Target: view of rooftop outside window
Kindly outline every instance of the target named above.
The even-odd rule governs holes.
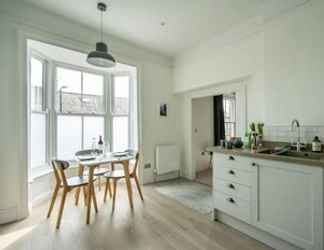
[[[56,104],[56,110],[61,113],[92,113],[97,114],[105,112],[104,103],[104,92],[103,83],[104,79],[103,76],[75,70],[61,67],[57,67],[57,81]]]

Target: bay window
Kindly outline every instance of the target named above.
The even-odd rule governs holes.
[[[95,141],[96,145],[101,135],[105,143],[109,145],[112,151],[123,151],[130,148],[137,149],[138,136],[137,113],[137,75],[136,68],[132,66],[119,64],[113,69],[108,70],[91,67],[84,64],[85,58],[84,54],[56,47],[48,49],[50,45],[41,45],[34,40],[29,48],[28,78],[30,98],[29,105],[30,135],[29,139],[30,149],[30,164],[33,177],[51,170],[50,160],[54,158],[65,160],[75,160],[74,156],[77,151],[83,149],[91,149]]]

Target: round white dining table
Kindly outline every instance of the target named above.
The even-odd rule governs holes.
[[[124,156],[117,156],[112,153],[109,153],[96,156],[95,159],[85,160],[79,160],[77,157],[77,161],[79,165],[79,176],[83,176],[84,168],[88,168],[89,173],[88,177],[89,185],[88,183],[87,201],[86,224],[90,224],[91,204],[91,199],[93,199],[96,212],[98,212],[96,201],[94,186],[93,184],[94,180],[94,169],[99,166],[111,163],[115,163],[122,164],[125,174],[125,178],[128,194],[129,203],[132,210],[133,208],[132,189],[130,180],[129,165],[129,161],[135,159],[135,155],[131,154],[128,154]],[[80,192],[80,190],[77,191]]]

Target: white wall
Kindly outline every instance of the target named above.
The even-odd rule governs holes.
[[[324,119],[320,104],[324,102],[322,96],[324,86],[322,82],[324,78],[324,42],[323,44],[324,34],[322,29],[324,24],[324,1],[312,0],[303,5],[285,12],[279,16],[264,23],[258,19],[253,19],[221,37],[216,37],[191,50],[179,55],[176,59],[175,74],[175,92],[179,93],[228,81],[247,76],[252,78],[247,90],[248,100],[248,120],[261,120],[270,125],[286,125],[295,117],[299,118],[302,124],[313,125],[319,125],[324,123]]]
[[[277,125],[285,125],[291,121],[295,117],[299,118],[302,125],[324,125],[323,107],[324,101],[323,97],[324,89],[324,34],[323,30],[324,24],[324,1],[316,0],[312,0],[307,4],[271,22],[265,27],[264,34],[264,41],[265,81],[264,86],[265,98],[265,120],[266,124]]]
[[[210,158],[208,154],[202,155],[207,146],[213,146],[214,141],[213,112],[213,96],[209,96],[207,97],[192,99],[192,157],[196,172],[198,172],[207,169],[209,166],[209,162]]]
[[[25,217],[27,213],[27,162],[26,93],[26,83],[23,77],[25,68],[24,55],[25,44],[22,39],[28,37],[83,52],[87,52],[93,49],[98,32],[63,18],[16,0],[2,0],[0,6],[0,73],[1,77],[0,106],[1,121],[0,126],[0,154],[1,164],[0,187],[0,223],[6,220]],[[119,61],[139,66],[140,103],[141,107],[140,116],[143,129],[141,136],[141,143],[143,152],[144,162],[151,162],[154,166],[154,149],[155,145],[166,141],[175,142],[178,135],[176,119],[176,101],[172,94],[172,74],[171,59],[144,49],[116,38],[109,36],[108,40],[112,52]],[[170,116],[161,121],[158,117],[158,104],[166,101],[170,106]],[[152,168],[141,172],[144,182],[152,181]],[[5,214],[8,208],[12,211],[17,208],[17,213],[13,213],[12,218]]]
[[[293,8],[288,8],[283,12],[270,18],[260,17],[251,19],[247,22],[235,27],[224,35],[215,37],[181,54],[176,57],[174,80],[175,78],[174,91],[184,97],[181,108],[185,124],[190,110],[189,105],[185,102],[188,91],[192,92],[213,86],[221,88],[228,83],[232,83],[236,79],[248,79],[246,90],[247,100],[247,121],[264,121],[266,126],[279,125],[289,125],[293,118],[298,118],[302,125],[324,125],[324,117],[322,112],[324,87],[323,81],[324,77],[324,34],[323,30],[324,24],[324,2],[319,0],[312,0]],[[189,130],[188,125],[183,126],[183,135],[184,161],[187,167],[191,152],[187,140]],[[186,174],[191,173],[189,168],[182,171]]]

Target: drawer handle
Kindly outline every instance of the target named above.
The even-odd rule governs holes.
[[[234,190],[235,188],[235,186],[233,184],[229,184],[228,186],[229,188]]]
[[[229,198],[228,201],[229,202],[233,204],[235,203],[235,200],[233,198]]]
[[[232,156],[229,156],[229,160],[233,160],[232,161],[236,159]]]
[[[257,165],[254,161],[252,164],[253,167],[257,166]]]
[[[234,175],[235,175],[235,173],[232,169],[231,171],[230,169],[229,174]]]

